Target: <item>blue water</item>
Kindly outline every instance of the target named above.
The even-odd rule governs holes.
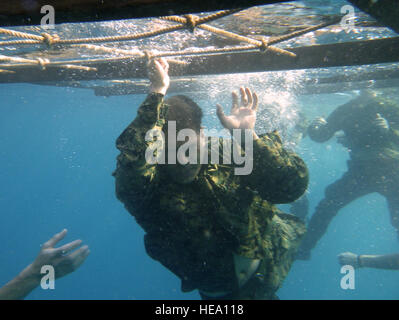
[[[0,85],[1,116],[0,121],[0,247],[0,285],[5,284],[34,259],[42,243],[64,228],[70,230],[62,244],[79,238],[90,247],[91,252],[85,263],[75,272],[57,281],[55,290],[35,289],[27,299],[199,299],[198,293],[180,293],[180,282],[174,275],[146,255],[143,243],[143,232],[114,195],[114,179],[111,174],[115,167],[117,151],[114,145],[116,138],[135,116],[136,111],[144,96],[96,97],[91,91],[30,85]],[[341,252],[380,254],[399,251],[398,242],[390,221],[385,199],[375,193],[358,200],[341,210],[312,254],[311,261],[296,261],[278,294],[281,299],[398,299],[399,272],[382,270],[364,269],[356,271],[355,290],[340,289],[341,272],[336,256]],[[324,144],[317,144],[306,138],[299,144],[298,151],[307,163],[310,171],[309,198],[312,212],[317,203],[322,199],[325,186],[338,179],[346,169],[347,152],[332,140]],[[347,101],[348,97],[340,95],[304,96],[300,100],[301,107],[308,107],[308,112],[328,114],[339,104]]]
[[[95,96],[90,90],[61,88],[20,84],[1,84],[0,92],[0,244],[0,287],[13,278],[36,257],[42,243],[64,228],[68,228],[68,235],[60,244],[81,238],[90,248],[91,253],[85,262],[76,272],[56,281],[56,290],[35,289],[26,299],[200,299],[197,292],[181,293],[179,279],[158,263],[146,255],[143,242],[143,231],[115,197],[113,172],[118,152],[114,141],[135,116],[138,107],[144,99],[143,95],[104,98]],[[386,200],[376,193],[357,200],[341,210],[312,254],[311,261],[296,261],[278,294],[281,299],[399,299],[399,271],[365,269],[355,270],[355,290],[344,290],[340,288],[341,275],[337,255],[346,251],[362,254],[382,254],[399,252],[399,243],[390,221]],[[318,202],[323,198],[325,187],[338,179],[346,170],[347,151],[333,140],[320,145],[305,137],[296,148],[307,164],[310,172],[308,196],[311,215]],[[335,108],[352,98],[347,93],[295,97],[295,105],[310,118],[321,115],[326,116]],[[204,111],[206,124],[209,128],[220,125],[215,120],[214,104],[221,101],[214,98],[223,93],[230,100],[230,94],[224,92],[249,80],[245,77],[237,78],[225,79],[214,78],[213,82],[226,81],[220,87],[200,97],[200,104],[207,103]],[[384,28],[370,29],[366,32],[339,32],[322,34],[316,43],[324,43],[392,36],[392,32]],[[332,1],[306,0],[303,4],[319,7],[314,13],[337,13],[345,1]],[[274,77],[250,79],[259,88],[270,88],[269,83]],[[128,30],[123,22],[115,25],[103,23],[105,29],[113,27]],[[305,44],[315,40],[312,36],[299,38]],[[59,26],[70,32],[71,25]],[[291,97],[287,97],[279,106],[284,106]],[[288,211],[290,206],[284,205],[281,209]],[[289,107],[284,114],[291,115]],[[337,73],[348,72],[339,69]]]
[[[5,85],[0,87],[0,95],[2,109],[0,143],[1,148],[0,191],[0,240],[2,244],[0,250],[1,262],[0,283],[4,284],[34,259],[39,250],[39,245],[64,228],[70,230],[63,243],[79,238],[90,247],[91,252],[87,260],[78,271],[56,282],[55,291],[38,289],[30,295],[30,299],[177,299],[199,298],[197,293],[182,295],[177,277],[146,256],[142,240],[143,232],[114,195],[114,179],[111,174],[115,167],[117,151],[114,145],[115,139],[134,117],[139,102],[144,96],[105,99],[94,97],[93,92],[27,85]]]

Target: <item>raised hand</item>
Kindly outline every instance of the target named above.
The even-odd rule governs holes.
[[[168,73],[169,65],[164,57],[159,59],[153,59],[149,62],[148,67],[148,76],[151,83],[150,88],[150,92],[159,93],[165,95],[169,87],[170,83],[170,79]]]
[[[54,267],[55,273],[55,277],[58,278],[62,277],[76,270],[85,260],[89,254],[89,250],[87,244],[74,251],[73,250],[79,247],[83,241],[79,240],[76,240],[56,248],[54,246],[66,236],[67,230],[65,229],[54,236],[42,245],[41,249],[37,257],[31,266],[35,273],[40,274],[40,270],[43,265],[50,265]]]
[[[245,88],[241,87],[240,90],[241,98],[241,102],[239,103],[238,95],[236,92],[232,92],[232,103],[231,114],[227,116],[224,114],[223,109],[220,104],[217,104],[217,115],[220,121],[224,128],[231,130],[236,129],[249,129],[253,130],[255,126],[256,118],[256,114],[258,106],[258,98],[255,92],[251,92],[250,88]]]
[[[85,260],[90,252],[86,245],[78,249],[82,242],[81,240],[76,240],[57,248],[53,248],[58,242],[64,238],[67,233],[67,229],[65,229],[54,236],[49,240],[43,244],[39,253],[35,260],[23,270],[17,276],[2,287],[0,287],[0,300],[12,300],[23,299],[40,284],[42,277],[41,270],[43,266],[48,265],[53,266],[55,273],[55,278],[59,278],[72,272],[78,268]]]

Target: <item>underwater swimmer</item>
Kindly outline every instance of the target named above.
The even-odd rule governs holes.
[[[339,137],[338,142],[348,148],[350,157],[347,172],[338,180],[326,188],[325,197],[318,205],[315,212],[311,218],[308,227],[308,231],[301,245],[297,258],[306,260],[310,258],[310,252],[327,230],[329,224],[339,210],[358,198],[374,192],[379,193],[387,199],[392,225],[399,233],[399,108],[399,104],[393,99],[378,96],[374,93],[364,92],[361,96],[339,107],[331,113],[327,119],[321,118],[315,119],[308,128],[308,133],[311,139],[317,142],[324,142],[330,139],[337,131],[343,131],[344,135]]]
[[[53,247],[66,236],[68,230],[64,229],[42,245],[39,253],[35,260],[22,271],[19,275],[2,287],[0,289],[0,300],[16,300],[23,299],[40,284],[42,278],[45,274],[41,274],[41,268],[46,265],[49,265],[53,267],[55,272],[55,279],[58,279],[74,271],[80,267],[90,253],[87,244],[77,249],[81,245],[82,241],[80,240],[76,240],[56,248]]]
[[[117,159],[117,167],[114,173],[117,197],[145,231],[144,243],[148,255],[162,264],[180,278],[183,292],[199,290],[202,298],[235,299],[271,299],[289,271],[296,249],[305,230],[304,224],[295,216],[283,213],[275,207],[273,203],[289,203],[300,197],[308,186],[308,171],[302,159],[283,148],[279,137],[275,132],[257,136],[254,130],[258,102],[256,94],[247,88],[240,88],[241,101],[237,93],[232,93],[233,101],[231,114],[226,115],[221,106],[217,105],[217,115],[223,126],[229,130],[245,128],[251,130],[253,145],[253,169],[250,175],[235,175],[234,164],[215,163],[163,164],[146,161],[145,153],[159,140],[146,139],[147,133],[155,127],[165,135],[165,150],[168,150],[170,122],[175,122],[177,131],[189,128],[196,134],[194,140],[198,151],[205,145],[209,154],[211,147],[201,133],[202,112],[198,105],[188,97],[180,95],[164,99],[169,86],[168,65],[165,59],[151,60],[149,65],[150,93],[139,109],[136,117],[117,139],[116,145],[121,152]],[[223,145],[223,138],[217,138],[219,148]],[[180,147],[184,142],[177,141],[176,147]]]

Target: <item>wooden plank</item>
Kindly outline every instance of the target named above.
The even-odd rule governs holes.
[[[343,66],[351,66],[384,63],[399,62],[399,37],[392,38],[351,42],[300,47],[289,49],[298,56],[294,58],[271,53],[247,52],[211,55],[197,56],[190,57],[191,61],[188,65],[178,65],[172,64],[170,68],[170,75],[184,77],[209,75],[243,73],[318,68],[325,68]],[[97,71],[89,71],[66,69],[49,66],[43,71],[39,66],[22,65],[9,69],[16,72],[10,74],[0,73],[0,83],[73,81],[92,80],[132,79],[133,78],[143,79],[147,78],[146,64],[143,59],[121,58],[106,60],[88,61],[83,65],[97,69]],[[8,69],[4,65],[0,65],[0,69]],[[71,64],[73,62],[64,62]]]
[[[399,74],[391,73],[391,77],[386,76],[382,77],[379,76],[380,72],[371,72],[367,75],[363,73],[363,78],[359,77],[353,78],[356,80],[350,80],[350,78],[332,77],[311,79],[313,81],[306,81],[301,84],[301,88],[295,92],[300,95],[330,93],[343,92],[355,90],[386,88],[399,87]],[[148,85],[131,83],[133,84],[118,84],[110,86],[98,87],[94,87],[93,89],[96,96],[103,96],[107,97],[125,95],[144,94],[148,93]],[[199,87],[203,93],[212,88],[207,88],[203,82],[200,87],[197,83],[189,80],[187,81],[172,82],[168,92],[172,94],[192,93],[199,94]],[[372,77],[374,73],[376,76]]]
[[[301,90],[297,93],[301,95],[320,94],[327,94],[334,93],[351,91],[356,90],[373,89],[392,88],[399,88],[399,79],[391,79],[389,80],[365,81],[346,82],[330,84],[316,85],[310,86],[306,86]]]
[[[333,84],[347,82],[355,82],[375,80],[382,80],[399,79],[399,69],[388,68],[384,69],[378,69],[370,68],[373,70],[365,70],[354,72],[350,72],[341,74],[334,76],[326,77],[311,79],[307,80],[305,84],[307,85],[318,84]]]
[[[165,16],[167,15],[195,13],[238,8],[247,8],[252,6],[284,2],[280,0],[200,0],[121,0],[117,1],[111,0],[38,0],[34,1],[18,0],[1,0],[0,11],[0,26],[40,25],[40,21],[44,15],[40,13],[41,6],[50,5],[54,7],[55,11],[55,24],[71,22],[89,22],[126,19]]]
[[[399,79],[390,79],[388,80],[366,81],[344,82],[341,83],[306,85],[295,93],[299,95],[322,94],[327,94],[357,90],[371,89],[394,88],[399,88]],[[137,85],[114,85],[116,86],[104,87],[97,87],[93,88],[95,95],[107,97],[116,96],[127,95],[148,94],[148,87]],[[174,84],[176,85],[171,85],[168,91],[169,94],[198,94],[202,93],[206,94],[207,90],[206,88],[201,87],[201,91],[198,91],[198,87],[192,84]]]
[[[399,87],[399,70],[394,68],[376,69],[372,67],[371,71],[367,69],[362,71],[344,73],[327,77],[316,77],[302,81],[298,89],[294,92],[300,95],[342,92],[355,90]],[[90,82],[83,84],[79,82],[68,82],[64,81],[56,83],[33,83],[31,84],[76,88],[85,89],[89,89],[93,90],[96,96],[106,96],[104,97],[127,95],[148,94],[149,80],[141,81],[123,80],[121,81],[114,81],[108,85],[98,86],[100,85],[91,86]],[[204,94],[212,89],[212,84],[208,84],[205,79],[189,78],[175,78],[171,80],[168,92],[171,94],[179,94],[184,93],[192,95]]]

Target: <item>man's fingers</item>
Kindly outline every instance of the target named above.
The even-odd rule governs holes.
[[[161,65],[166,72],[168,72],[169,66],[169,65],[166,59],[162,57],[163,58],[161,58],[158,60]]]
[[[149,59],[147,66],[148,70],[153,71],[151,72],[155,72],[157,70],[157,66],[156,64],[157,60],[155,59],[151,59],[150,61]]]
[[[158,61],[164,69],[166,66],[166,62],[165,58],[161,57],[161,58],[155,60]]]
[[[241,105],[243,106],[247,106],[248,102],[246,95],[245,89],[242,87],[240,88],[241,100]]]
[[[252,98],[252,94],[249,88],[245,88],[245,92],[247,97],[247,104],[249,108],[251,108],[253,100]]]
[[[232,92],[232,105],[231,112],[235,111],[234,110],[238,108],[238,94],[236,92]]]
[[[219,104],[216,105],[217,111],[216,109],[217,113],[216,111],[218,118],[219,116],[219,120],[221,117],[225,117],[223,109],[221,105]]]
[[[68,253],[68,252],[73,250],[80,246],[82,242],[82,240],[75,240],[56,249],[57,250],[57,254],[61,254],[60,255]]]
[[[154,61],[155,69],[161,74],[163,74],[165,72],[163,67],[159,61],[155,60]]]
[[[89,247],[86,245],[83,246],[69,255],[69,260],[70,258],[73,264],[75,270],[76,269],[82,264],[89,254],[90,252]]]
[[[147,71],[148,75],[150,78],[154,76],[157,72],[157,66],[154,60],[152,60],[148,62],[147,67]]]
[[[42,245],[42,248],[51,248],[53,247],[66,236],[67,232],[67,229],[63,229],[61,232],[56,234],[49,240]]]
[[[168,73],[169,65],[165,58],[158,58],[160,59],[155,59],[154,62],[156,68],[160,74],[166,74]]]
[[[252,110],[257,111],[258,107],[258,97],[256,93],[254,92],[253,91],[252,98],[253,96]]]
[[[226,117],[224,113],[223,109],[221,105],[217,104],[216,106],[217,108],[217,112],[216,112],[219,119],[221,123],[225,128],[226,124]]]

